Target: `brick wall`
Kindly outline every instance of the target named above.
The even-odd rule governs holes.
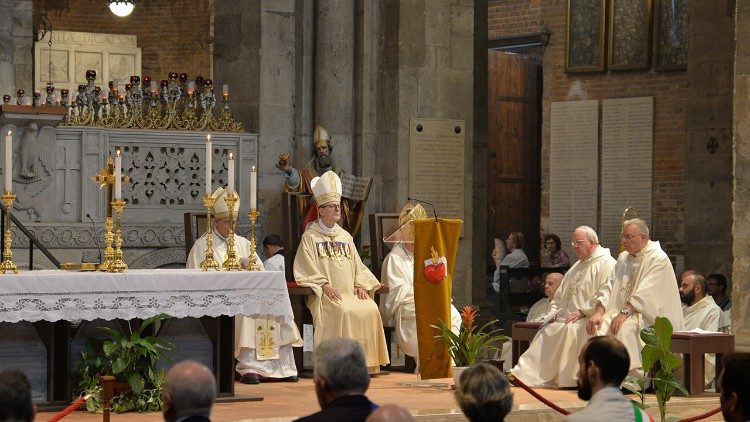
[[[198,39],[209,35],[213,0],[156,0],[138,1],[132,15],[122,18],[116,16],[109,11],[107,2],[100,0],[35,0],[33,6],[35,15],[46,12],[53,30],[135,35],[138,39],[138,45],[142,50],[142,74],[151,76],[155,80],[166,79],[169,72],[185,72],[192,78],[200,74],[207,78],[211,72],[210,63],[210,53],[199,45]]]
[[[530,33],[539,32],[542,24],[541,17],[541,0],[490,0],[488,3],[488,39],[494,39],[506,36]]]
[[[517,34],[533,32],[543,24],[551,30],[550,42],[544,53],[543,68],[544,79],[542,145],[542,179],[541,228],[542,234],[547,230],[549,221],[549,164],[550,116],[551,102],[572,99],[601,99],[644,96],[654,96],[653,170],[654,174],[653,210],[653,238],[661,241],[665,250],[669,255],[684,254],[684,223],[686,111],[688,81],[686,71],[657,72],[652,70],[569,75],[564,73],[565,57],[566,1],[545,1],[541,6],[539,1],[490,1],[489,6],[489,38],[514,34],[512,28],[519,28]],[[532,19],[535,9],[539,11],[539,17]],[[604,245],[612,248],[617,245]]]

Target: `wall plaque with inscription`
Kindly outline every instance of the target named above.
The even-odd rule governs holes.
[[[652,222],[653,150],[653,96],[602,100],[602,168],[601,227],[600,240],[603,245],[610,248],[612,253],[616,254],[619,246],[620,224],[623,211],[628,207],[636,208],[638,217],[644,219],[650,227]],[[629,212],[628,219],[633,216]]]
[[[551,111],[550,168],[550,218],[549,231],[564,240],[569,239],[574,228],[584,224],[596,229],[597,225],[598,167],[599,163],[598,148],[598,100],[593,100],[582,101],[552,102]],[[573,252],[569,242],[563,240],[563,247],[571,257]]]
[[[43,92],[47,82],[53,82],[58,91],[64,88],[70,91],[71,100],[75,99],[78,84],[87,84],[85,77],[86,71],[90,69],[97,71],[95,83],[105,89],[109,80],[118,81],[122,92],[131,75],[141,75],[141,50],[137,45],[137,37],[132,35],[90,33],[63,31],[49,31],[42,40],[34,43],[34,89]]]
[[[410,118],[409,139],[410,143],[409,172],[409,197],[414,198],[434,204],[438,217],[464,219],[465,137],[465,120],[448,119]],[[425,206],[427,212],[431,211],[429,206]]]

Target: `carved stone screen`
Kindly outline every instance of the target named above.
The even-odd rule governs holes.
[[[464,219],[464,202],[465,122],[461,120],[417,118],[410,118],[409,197],[414,198],[434,204],[438,217]],[[432,211],[429,206],[423,204],[428,213]]]
[[[551,110],[550,173],[550,232],[558,235],[563,241],[563,248],[573,257],[573,252],[568,240],[574,228],[581,225],[588,225],[596,230],[597,224],[598,166],[598,100],[593,100],[581,101],[553,102]]]
[[[123,90],[131,75],[141,75],[141,50],[137,45],[137,37],[130,35],[107,34],[61,31],[50,31],[42,39],[34,44],[34,61],[35,65],[34,78],[35,90],[43,92],[47,82],[54,82],[56,90],[69,88],[71,100],[75,99],[78,84],[86,84],[85,74],[90,68],[97,72],[95,83],[107,91],[107,82],[116,80]],[[50,36],[52,40],[51,51],[49,44]]]
[[[653,173],[652,169],[653,141],[653,97],[636,97],[602,100],[602,172],[601,227],[600,240],[603,246],[610,248],[612,253],[616,254],[619,246],[620,224],[623,211],[628,207],[635,207],[639,216],[651,226],[652,210],[652,187]]]

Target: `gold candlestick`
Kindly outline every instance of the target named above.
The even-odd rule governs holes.
[[[3,203],[6,209],[5,218],[4,249],[3,247],[3,260],[0,266],[0,272],[4,273],[11,271],[15,274],[18,274],[18,270],[16,264],[11,260],[12,255],[11,244],[12,246],[11,227],[11,210],[16,196],[10,191],[5,191],[2,197]]]
[[[257,209],[251,209],[248,211],[248,215],[250,222],[250,255],[248,258],[248,264],[247,269],[251,271],[260,271],[261,269],[260,263],[257,262],[255,250],[256,248],[255,223],[260,214]]]
[[[113,228],[113,222],[111,217],[106,217],[105,222],[104,243],[105,241],[104,256],[104,261],[99,265],[98,269],[99,271],[108,272],[112,271],[112,267],[114,262],[114,250],[112,246],[113,241],[114,237]]]
[[[234,233],[236,218],[234,207],[239,198],[236,193],[232,192],[227,194],[224,199],[230,211],[229,218],[230,231],[227,240],[227,258],[223,264],[223,268],[228,271],[235,270],[241,270],[241,266],[239,261],[236,257],[236,252],[234,240]]]
[[[128,268],[126,263],[123,261],[122,242],[122,234],[121,217],[125,202],[121,197],[112,201],[114,232],[114,248],[113,257],[114,259],[111,266],[110,272],[125,272]]]
[[[212,219],[211,215],[215,202],[215,198],[209,194],[205,194],[203,200],[207,210],[206,240],[207,244],[205,253],[205,257],[201,264],[201,268],[205,271],[209,269],[219,270],[219,264],[213,259],[212,240]]]

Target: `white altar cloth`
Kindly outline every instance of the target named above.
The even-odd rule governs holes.
[[[294,325],[293,315],[286,282],[282,272],[216,271],[170,269],[166,270],[129,270],[124,273],[74,272],[57,270],[25,271],[16,275],[12,274],[0,275],[0,322],[77,320],[146,318],[164,313],[176,318],[243,314],[252,317],[269,315]]]

